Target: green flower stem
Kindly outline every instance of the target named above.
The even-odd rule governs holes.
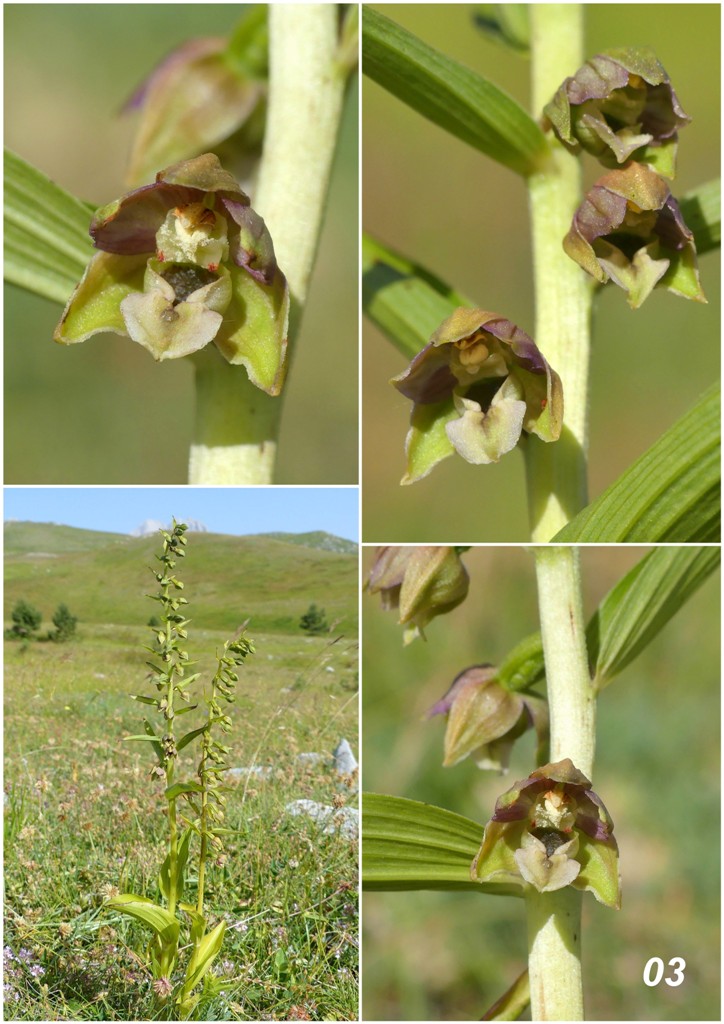
[[[590,318],[593,283],[563,251],[562,242],[580,200],[582,190],[580,162],[555,139],[550,138],[551,158],[545,169],[529,178],[529,200],[531,212],[536,310],[535,342],[562,379],[564,398],[564,426],[560,441],[548,444],[531,435],[525,449],[532,540],[546,543],[587,503],[587,419]],[[533,109],[538,114],[568,74],[573,74],[583,62],[583,10],[581,4],[531,4],[530,11],[532,34]]]
[[[327,194],[328,184],[338,131],[348,70],[338,60],[338,30],[339,4],[273,4],[269,6],[270,60],[270,92],[263,154],[253,206],[264,218],[272,237],[278,262],[288,281],[293,302],[299,311],[303,308],[314,262]]]
[[[595,745],[595,698],[589,674],[582,603],[578,549],[561,546],[535,548],[540,620],[545,662],[551,733],[550,759],[553,763],[568,757],[590,780],[592,773]],[[531,888],[527,895],[531,1003],[533,1020],[583,1020],[583,1004],[580,953],[581,893],[568,887],[552,893],[539,893]]]
[[[269,9],[269,36],[270,82],[266,132],[254,207],[264,218],[274,243],[276,258],[289,283],[291,297],[290,344],[298,330],[316,254],[348,71],[337,62],[339,4],[331,4],[271,5]],[[245,369],[222,364],[214,351],[195,358],[197,370],[197,405],[195,434],[190,454],[189,482],[193,484],[269,484],[273,479],[283,396],[272,398],[248,383]]]
[[[271,397],[250,383],[244,367],[229,365],[211,345],[193,356],[196,373],[196,410],[194,439],[190,450],[189,483],[226,485],[269,484],[273,478],[281,404],[280,397]]]
[[[169,827],[169,876],[172,881],[170,888],[168,909],[170,913],[175,915],[177,899],[176,882],[178,867],[178,833],[176,809],[176,800],[168,799],[167,804]],[[167,715],[165,727],[167,735],[174,737],[174,719],[173,714],[175,687],[175,675],[174,666],[170,666],[168,686],[166,693]],[[168,601],[171,583],[161,585],[161,590],[166,617],[166,624],[165,628],[166,636],[165,645],[167,650],[171,645],[172,624],[168,617],[169,611]],[[166,777],[166,789],[173,785],[175,762],[175,757],[169,757],[165,766]],[[165,565],[165,572],[169,573],[169,567]]]

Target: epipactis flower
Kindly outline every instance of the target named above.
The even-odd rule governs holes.
[[[576,889],[592,891],[598,901],[614,908],[620,908],[620,882],[618,870],[618,848],[613,833],[613,823],[601,800],[592,790],[590,781],[567,759],[538,768],[526,779],[517,783],[497,800],[492,820],[486,826],[482,846],[471,867],[471,877],[482,882],[496,881],[507,884],[529,885],[541,892],[551,892],[571,884]]]
[[[244,365],[252,383],[273,396],[280,392],[285,375],[289,300],[287,281],[277,266],[271,238],[262,218],[251,208],[249,199],[213,154],[206,154],[158,172],[155,183],[130,191],[120,199],[96,211],[89,231],[98,249],[68,303],[53,337],[63,344],[82,342],[95,333],[106,331],[127,336],[147,349],[158,360],[177,358],[196,352],[212,342],[228,363]]]
[[[534,694],[507,690],[497,678],[497,670],[489,664],[473,666],[458,674],[447,692],[428,712],[429,717],[442,714],[447,715],[443,767],[453,766],[470,755],[479,768],[503,772],[507,771],[510,756],[515,740],[530,728],[536,728],[540,749],[547,744],[548,728],[547,702]]]
[[[682,109],[666,72],[651,49],[642,47],[610,50],[594,57],[563,83],[553,99],[543,110],[559,139],[575,151],[580,147],[596,156],[604,165],[614,167],[634,158],[639,162],[650,164],[667,177],[674,177],[679,130],[691,121]]]
[[[601,284],[611,279],[627,292],[629,305],[637,309],[656,287],[662,287],[682,297],[701,302],[706,302],[699,280],[696,249],[692,232],[685,224],[678,205],[665,181],[647,166],[633,162],[628,167],[607,173],[589,190],[574,216],[572,225],[563,243],[566,253]]]
[[[563,398],[560,378],[548,364],[530,337],[509,320],[485,310],[460,307],[453,312],[432,335],[429,343],[415,356],[406,370],[390,382],[414,403],[406,446],[408,469],[402,483],[411,483],[426,476],[437,463],[455,451],[473,464],[493,463],[515,447],[524,432],[533,433],[545,441],[556,441],[560,435],[563,416]]]
[[[389,546],[378,548],[366,585],[370,593],[380,593],[383,610],[399,609],[399,622],[407,627],[404,633],[404,643],[408,644],[418,636],[424,637],[424,627],[435,617],[450,611],[462,602],[468,594],[469,576],[455,548],[430,546],[406,547]]]

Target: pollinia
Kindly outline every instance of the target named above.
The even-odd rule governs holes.
[[[187,526],[174,520],[170,531],[161,531],[163,550],[156,558],[160,566],[152,570],[159,589],[151,596],[161,607],[161,625],[153,626],[154,642],[144,648],[150,653],[148,681],[156,693],[131,698],[155,710],[156,722],[144,717],[144,734],[127,738],[149,743],[157,759],[150,772],[152,779],[164,782],[169,846],[158,876],[161,903],[136,894],[124,893],[106,901],[106,909],[127,914],[150,928],[153,934],[146,952],[160,1019],[197,1019],[198,1012],[219,991],[217,981],[209,972],[221,949],[226,925],[223,920],[211,926],[204,902],[208,862],[222,855],[225,836],[233,831],[224,827],[225,803],[223,780],[229,748],[218,738],[229,733],[232,723],[226,707],[234,702],[239,669],[254,650],[253,642],[242,631],[223,645],[212,680],[204,692],[192,698],[192,691],[202,673],[190,671],[195,665],[185,647],[187,639],[184,587],[175,572],[177,561],[185,556]],[[177,782],[178,753],[195,743],[200,751],[196,777]],[[184,732],[177,728],[176,719],[197,710],[203,704],[204,723]],[[185,901],[185,892],[194,885],[186,870],[196,860],[196,902]]]

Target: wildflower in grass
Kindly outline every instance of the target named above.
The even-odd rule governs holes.
[[[589,274],[602,284],[611,280],[627,292],[629,305],[637,309],[656,287],[662,287],[680,296],[700,302],[706,302],[699,280],[696,250],[693,234],[684,222],[678,205],[664,180],[643,164],[633,163],[624,169],[612,171],[600,178],[588,192],[575,214],[572,225],[563,243],[564,251]]]
[[[674,177],[679,130],[691,121],[682,109],[666,72],[649,47],[633,47],[606,51],[591,58],[572,77],[566,78],[553,99],[543,110],[558,138],[575,151],[582,148],[608,166],[620,165],[633,158],[642,163],[649,163],[668,177]]]
[[[523,886],[529,885],[541,892],[551,892],[570,885],[578,889],[591,891],[599,901],[613,908],[620,907],[620,884],[618,872],[618,848],[613,833],[613,823],[603,803],[591,788],[591,782],[567,759],[538,768],[526,779],[517,783],[497,800],[493,816],[486,826],[482,845],[471,867],[471,877],[482,882],[516,883]]]
[[[164,976],[156,979],[153,983],[153,990],[160,999],[167,999],[171,994],[173,990],[173,986],[169,978]]]
[[[494,463],[517,445],[524,433],[533,433],[546,442],[558,440],[562,428],[563,398],[560,378],[548,364],[531,338],[508,319],[484,310],[461,307],[453,312],[432,335],[430,341],[413,359],[405,371],[390,382],[404,395],[413,401],[410,430],[407,437],[408,472],[402,483],[411,483],[426,476],[439,461],[456,452],[472,464]]]
[[[33,977],[37,978],[42,977],[45,973],[45,969],[38,964],[34,964],[30,967],[29,972]]]
[[[399,609],[399,623],[405,626],[404,643],[408,644],[418,636],[424,637],[424,628],[434,617],[452,610],[466,598],[470,579],[455,548],[430,546],[401,547],[378,547],[366,585],[370,593],[380,593],[383,610]]]
[[[540,750],[546,744],[548,731],[548,714],[546,701],[532,694],[507,690],[498,681],[496,669],[488,664],[471,667],[458,674],[446,693],[428,712],[429,717],[443,714],[447,716],[443,766],[450,767],[471,756],[479,768],[503,772],[507,770],[511,751],[516,740],[530,728],[535,728]]]
[[[285,371],[289,298],[286,280],[276,264],[272,240],[261,217],[252,208],[248,197],[214,155],[208,153],[158,172],[155,182],[134,190],[96,212],[89,231],[98,250],[68,303],[54,336],[56,341],[66,344],[82,342],[95,333],[106,331],[127,336],[147,349],[158,360],[177,358],[197,352],[212,342],[227,362],[244,365],[253,384],[272,395],[280,393]]]

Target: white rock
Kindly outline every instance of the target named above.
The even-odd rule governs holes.
[[[231,768],[225,774],[232,777],[243,778],[250,776],[254,776],[263,780],[270,778],[273,772],[273,766],[255,766]]]
[[[358,769],[358,763],[346,738],[342,738],[334,750],[333,755],[335,762],[335,769],[341,775],[351,775]]]
[[[338,830],[343,837],[351,839],[357,838],[359,827],[359,809],[351,807],[344,807],[339,809],[307,799],[299,799],[286,805],[285,811],[292,816],[304,815],[316,822],[325,834],[331,834]]]

